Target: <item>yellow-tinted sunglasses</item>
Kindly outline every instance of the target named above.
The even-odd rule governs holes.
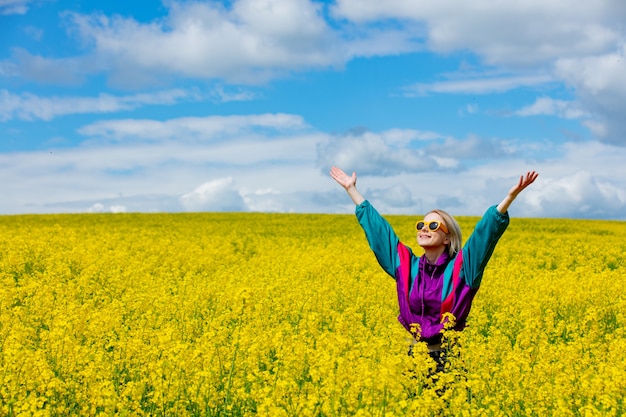
[[[426,222],[425,220],[421,220],[416,223],[416,228],[419,232],[420,231],[425,227],[427,227],[430,232],[435,232],[440,229],[446,234],[448,234],[449,233],[447,228],[444,223],[438,221],[434,221]]]

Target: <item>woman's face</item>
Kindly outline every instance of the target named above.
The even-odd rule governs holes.
[[[446,233],[440,228],[433,232],[428,227],[424,227],[417,232],[417,239],[420,246],[424,248],[432,248],[432,249],[444,247],[450,243],[450,240]],[[433,212],[426,215],[424,219],[426,224],[435,221],[443,223],[445,226],[445,223],[439,214]]]

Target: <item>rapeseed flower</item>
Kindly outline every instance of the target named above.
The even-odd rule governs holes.
[[[369,415],[616,416],[625,414],[626,362],[624,263],[626,223],[594,221],[595,233],[582,239],[574,220],[514,219],[488,265],[464,332],[452,331],[454,317],[445,317],[444,342],[449,363],[434,384],[427,379],[432,363],[423,344],[413,345],[413,356],[408,355],[410,335],[398,324],[395,285],[378,267],[352,216],[233,213],[52,215],[0,217],[0,415],[173,415],[288,416]],[[415,241],[412,216],[388,216],[407,244]],[[466,236],[477,219],[458,218]]]

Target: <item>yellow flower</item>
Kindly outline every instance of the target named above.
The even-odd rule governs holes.
[[[618,416],[626,413],[622,396],[626,389],[626,299],[623,295],[625,222],[594,221],[595,234],[583,236],[572,220],[513,219],[488,265],[464,332],[453,332],[454,316],[444,315],[444,343],[448,359],[446,371],[434,379],[428,377],[432,362],[423,343],[414,344],[414,357],[407,356],[406,332],[396,319],[398,310],[394,281],[382,272],[366,241],[353,238],[363,234],[353,216],[240,213],[0,216],[0,415],[225,415],[242,416],[397,415],[477,415]],[[391,224],[405,243],[414,240],[411,216],[388,216]],[[459,218],[466,235],[477,219]],[[411,326],[412,337],[419,339],[420,327]]]

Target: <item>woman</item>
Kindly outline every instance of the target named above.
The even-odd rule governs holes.
[[[356,187],[357,175],[353,172],[351,177],[337,167],[331,167],[330,176],[343,187],[356,205],[356,216],[365,233],[370,246],[382,268],[396,280],[397,291],[400,314],[398,320],[418,340],[426,343],[431,357],[436,361],[438,370],[443,369],[441,339],[445,313],[451,313],[455,320],[454,330],[463,330],[474,296],[478,290],[487,263],[496,245],[509,223],[508,208],[520,192],[534,182],[538,175],[534,170],[521,177],[519,182],[509,190],[508,194],[499,204],[488,209],[463,247],[460,227],[454,218],[442,210],[433,210],[416,224],[418,245],[424,250],[423,256],[417,256],[401,242],[389,224],[360,193]]]

